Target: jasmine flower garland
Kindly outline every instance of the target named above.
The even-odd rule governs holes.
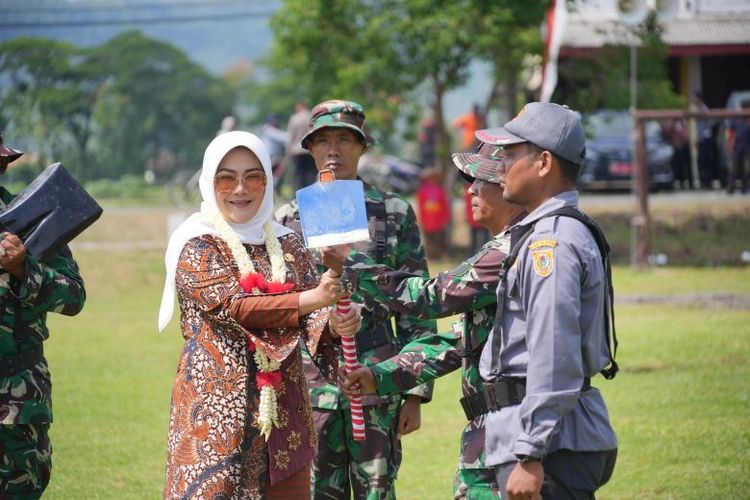
[[[256,271],[251,260],[238,235],[219,212],[203,205],[201,211],[209,220],[220,236],[227,244],[238,266],[240,273],[240,284],[244,291],[254,295],[289,291],[294,287],[294,283],[285,283],[287,270],[282,249],[274,231],[272,221],[266,222],[263,227],[266,250],[269,256],[272,270],[270,283],[261,273]],[[256,386],[260,391],[258,425],[263,436],[268,440],[273,426],[279,427],[276,386],[281,382],[280,362],[272,360],[248,339],[248,350],[254,353],[254,359],[258,368],[256,376]]]

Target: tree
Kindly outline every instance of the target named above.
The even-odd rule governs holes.
[[[390,41],[392,29],[386,22],[389,13],[383,13],[383,1],[374,2],[341,0],[287,0],[271,21],[275,36],[270,55],[261,62],[271,70],[271,83],[255,86],[249,99],[264,114],[270,111],[288,113],[299,98],[311,103],[333,98],[344,98],[360,102],[367,110],[369,126],[382,138],[391,132],[401,94],[415,85]],[[278,107],[274,109],[265,108],[269,102]]]
[[[627,109],[630,105],[630,49],[626,46],[609,45],[602,48],[599,56],[582,59],[566,59],[559,64],[560,79],[562,83],[554,93],[554,100],[567,103],[573,108],[585,113],[599,109]],[[679,108],[684,106],[684,100],[673,89],[667,75],[667,64],[668,48],[661,38],[662,28],[653,12],[633,33],[639,40],[637,51],[637,83],[638,87],[636,107],[642,109],[656,109]]]
[[[102,67],[107,78],[101,87],[96,108],[98,159],[102,173],[109,177],[118,177],[124,174],[142,174],[148,161],[166,150],[175,156],[178,165],[193,169],[198,168],[205,145],[215,134],[223,117],[231,113],[234,102],[232,92],[222,81],[208,74],[206,70],[189,60],[185,54],[167,43],[151,39],[136,31],[122,33],[87,54],[90,61]]]
[[[471,1],[452,2],[448,1],[417,0],[408,2],[393,1],[393,8],[386,11],[391,18],[395,48],[403,59],[403,66],[408,69],[414,83],[425,82],[431,95],[429,102],[436,125],[436,160],[439,168],[444,169],[450,152],[450,140],[446,130],[443,105],[444,96],[449,91],[465,83],[468,77],[468,70],[475,46],[473,32],[475,18]]]
[[[24,37],[10,40],[0,44],[0,73],[7,76],[7,84],[0,87],[0,104],[2,111],[3,128],[9,130],[14,137],[26,139],[28,149],[38,153],[44,164],[62,160],[77,175],[82,176],[87,162],[87,149],[90,138],[92,111],[98,87],[102,78],[98,73],[82,56],[80,51],[68,43],[42,38]]]
[[[516,34],[530,25],[538,24],[547,1],[483,0],[287,0],[271,22],[275,37],[271,56],[264,61],[271,70],[272,81],[265,86],[265,96],[275,93],[286,95],[290,106],[299,96],[313,102],[338,96],[360,101],[367,108],[368,120],[381,136],[387,138],[395,129],[394,124],[401,115],[413,115],[420,93],[427,92],[429,105],[436,120],[438,157],[444,163],[451,149],[444,119],[443,100],[446,93],[465,83],[472,59],[482,58],[495,63],[497,76],[503,81],[509,80],[508,72],[518,70],[507,55],[507,47],[519,47],[513,55],[526,49],[527,43],[519,43]]]
[[[78,49],[69,44],[43,38],[18,38],[0,44],[0,121],[8,139],[25,140],[28,151],[39,153],[44,164],[61,160],[82,181],[101,177],[118,178],[125,174],[142,175],[150,159],[175,157],[178,166],[197,170],[206,144],[215,134],[223,117],[230,114],[236,100],[231,86],[212,76],[171,45],[148,38],[138,32],[128,32],[119,35],[99,47]]]
[[[477,33],[478,52],[481,58],[489,62],[492,68],[492,82],[491,89],[484,106],[484,116],[492,109],[502,109],[507,117],[511,117],[516,114],[518,107],[519,89],[523,89],[527,82],[522,79],[531,73],[527,67],[534,56],[541,56],[542,46],[538,23],[543,11],[545,2],[536,2],[528,5],[529,9],[519,9],[527,15],[534,13],[524,20],[518,20],[514,11],[508,14],[508,10],[497,9],[496,15],[503,18],[496,21],[489,17],[482,19],[482,30]],[[501,41],[502,49],[497,48]]]

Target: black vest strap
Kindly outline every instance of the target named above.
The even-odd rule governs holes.
[[[619,368],[615,360],[618,344],[616,335],[614,305],[614,294],[612,280],[612,271],[610,254],[611,250],[603,231],[598,223],[579,210],[569,206],[555,210],[546,216],[561,215],[577,219],[587,227],[594,237],[600,252],[602,258],[603,268],[606,274],[605,301],[605,314],[604,321],[610,360],[610,365],[601,370],[601,374],[607,379],[613,379],[619,370]]]
[[[596,222],[578,209],[570,206],[566,206],[546,214],[542,218],[557,216],[562,216],[574,218],[584,224],[593,235],[600,252],[606,277],[605,296],[605,311],[604,324],[610,360],[610,365],[599,372],[607,379],[612,379],[620,369],[615,360],[618,344],[615,327],[614,302],[614,295],[612,281],[612,272],[610,256],[610,247],[602,230]],[[538,220],[528,225],[518,225],[511,229],[511,248],[508,255],[504,260],[502,266],[504,274],[499,286],[503,288],[497,293],[500,301],[504,296],[505,292],[507,271],[514,263],[525,241],[531,234]],[[502,335],[493,335],[492,353],[493,357],[493,367],[499,366],[499,352]],[[498,317],[502,316],[501,304],[499,303]]]
[[[377,255],[373,256],[377,262],[381,262],[386,255],[387,233],[387,212],[384,202],[376,201],[366,201],[366,212],[368,220],[374,219],[374,235],[376,251]]]
[[[505,294],[507,286],[507,272],[515,261],[524,241],[528,238],[533,230],[533,224],[527,225],[517,225],[511,228],[510,233],[510,249],[501,265],[501,275],[497,292],[497,305],[495,321],[495,326],[491,335],[491,361],[490,359],[491,373],[494,376],[499,376],[500,372],[500,352],[502,348],[502,332],[500,331],[503,323],[502,318],[504,310],[504,306]]]

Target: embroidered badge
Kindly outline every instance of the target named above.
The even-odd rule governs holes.
[[[554,268],[554,257],[552,248],[546,248],[532,252],[534,270],[537,275],[543,278],[549,276],[552,272]]]
[[[537,248],[544,247],[555,247],[558,243],[554,240],[540,240],[530,244],[529,247],[530,250],[536,250]]]
[[[288,452],[284,450],[277,450],[274,457],[274,461],[277,468],[285,471],[288,467],[290,462],[290,458]]]
[[[301,445],[301,434],[293,430],[287,437],[288,444],[288,448],[292,451],[296,451]]]

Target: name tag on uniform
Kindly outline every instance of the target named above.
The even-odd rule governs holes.
[[[532,250],[532,251],[542,247],[554,247],[558,244],[555,240],[551,240],[547,239],[548,240],[542,240],[536,241],[532,243],[529,245],[529,249]]]

